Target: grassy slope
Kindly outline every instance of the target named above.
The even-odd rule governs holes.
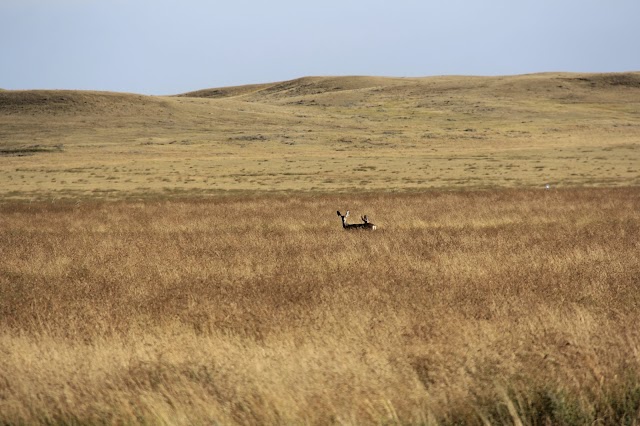
[[[619,186],[640,184],[640,156],[637,136],[640,131],[640,73],[620,74],[542,74],[507,77],[436,77],[432,78],[310,77],[286,82],[199,91],[175,97],[148,97],[129,94],[51,91],[1,92],[0,97],[0,155],[5,157],[0,165],[1,195],[5,198],[51,198],[71,196],[118,197],[146,194],[209,193],[232,190],[263,191],[410,190],[432,188],[540,186],[548,182],[557,185]]]

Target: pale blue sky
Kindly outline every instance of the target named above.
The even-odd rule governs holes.
[[[117,91],[150,94],[173,94],[205,88],[285,80],[310,75],[376,75],[381,76],[500,75],[555,71],[604,72],[640,70],[640,0],[421,0],[327,0],[311,2],[300,0],[251,1],[247,0],[212,1],[198,0],[0,0],[0,89],[80,89]]]

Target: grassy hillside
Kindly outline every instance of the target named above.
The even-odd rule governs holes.
[[[4,198],[129,197],[181,194],[201,195],[231,191],[389,191],[440,188],[554,186],[623,186],[640,184],[640,73],[618,74],[543,74],[503,77],[438,77],[428,78],[310,77],[279,83],[204,90],[173,97],[152,97],[129,94],[63,91],[3,91],[0,95],[0,196]]]

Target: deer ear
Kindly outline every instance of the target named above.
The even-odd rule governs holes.
[[[345,217],[348,217],[349,215],[349,211],[347,211],[345,215]]]
[[[340,212],[341,211],[337,211],[337,214],[338,216],[342,216]]]

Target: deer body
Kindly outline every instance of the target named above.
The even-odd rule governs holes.
[[[363,223],[351,224],[347,224],[347,217],[350,215],[348,210],[344,216],[337,210],[337,215],[341,217],[342,222],[343,226],[343,229],[348,230],[368,230],[372,231],[377,229],[376,224],[370,223],[366,215],[361,217]]]

